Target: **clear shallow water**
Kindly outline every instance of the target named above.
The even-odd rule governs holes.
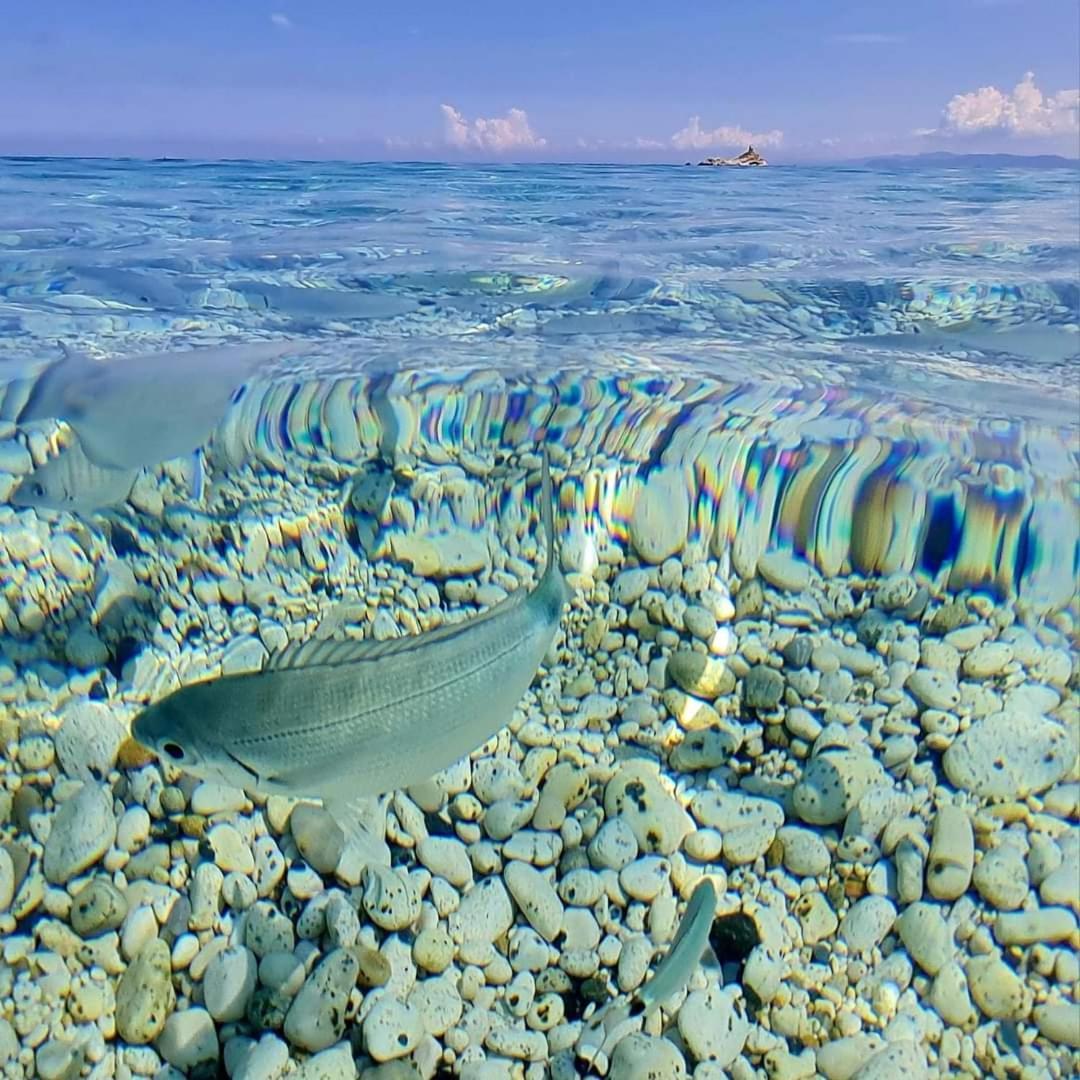
[[[757,1078],[858,1030],[886,1040],[910,1075],[1075,1075],[1075,918],[1080,510],[1076,171],[534,168],[12,160],[0,162],[0,495],[0,770],[0,1045],[16,1078],[83,1061],[95,1080],[190,1059],[189,1076],[216,1076],[219,1053],[237,1076],[251,1036],[294,1063],[342,1036],[336,1075],[362,1074],[387,1048],[369,1014],[380,1000],[418,1075],[467,1074],[487,1058],[499,1075],[576,1077],[582,1018],[620,989],[619,951],[633,937],[654,971],[699,876],[713,880],[721,911],[763,944],[752,976],[717,925],[712,945],[725,964],[697,967],[610,1076],[647,1051],[673,1077],[719,1060]],[[308,857],[334,830],[304,832],[283,806],[161,766],[126,738],[133,717],[183,683],[252,670],[291,638],[391,638],[471,617],[533,581],[540,561],[540,442],[552,450],[560,562],[576,591],[556,643],[508,725],[436,782],[397,793],[383,820],[399,898],[413,890],[426,927],[445,931],[450,967],[411,967],[418,924],[352,890],[363,878],[347,851]],[[204,1014],[215,948],[254,970],[255,918],[341,962],[354,917],[392,975],[391,991],[346,985],[316,1037],[267,983],[231,1017]],[[454,908],[527,861],[551,875],[614,873],[595,835],[616,817],[634,834],[639,901],[617,874],[568,916],[562,937],[517,894],[492,917],[513,927],[487,943]],[[915,969],[924,943],[892,927],[925,889],[959,952],[939,995]],[[531,921],[548,929],[524,950],[554,1027],[520,1008],[519,949]],[[79,499],[76,512],[33,502],[54,467]],[[290,872],[263,892],[247,866],[270,850]],[[450,870],[419,848],[427,833],[460,842]],[[422,1038],[416,1016],[449,1014],[468,995],[466,1018]],[[1043,918],[998,923],[1014,905],[1001,874]],[[330,928],[317,905],[333,889],[348,897]],[[980,867],[993,850],[1005,869],[973,879],[972,828]],[[115,996],[119,1028],[83,1019]],[[97,907],[71,901],[92,884]]]
[[[26,380],[70,346],[113,357],[266,339],[302,341],[302,355],[262,366],[232,415],[233,464],[251,449],[362,461],[372,449],[343,434],[335,383],[359,375],[362,399],[376,371],[380,399],[410,398],[403,424],[446,444],[478,446],[534,437],[546,423],[553,395],[575,407],[557,421],[578,452],[632,445],[631,461],[692,467],[703,438],[725,446],[739,463],[690,484],[689,502],[707,500],[699,532],[712,533],[724,491],[750,485],[723,534],[752,514],[766,546],[775,540],[829,570],[949,572],[956,556],[963,565],[952,583],[1028,594],[1037,608],[1058,607],[1073,594],[1080,359],[1076,170],[770,168],[752,172],[665,167],[526,167],[21,160],[6,160],[0,173],[0,373]],[[486,426],[463,425],[446,398],[474,372],[495,373],[503,388],[540,386],[526,423],[506,431],[499,401],[482,388],[473,398]],[[31,382],[16,382],[0,414],[14,419]],[[880,521],[866,541],[866,507]]]

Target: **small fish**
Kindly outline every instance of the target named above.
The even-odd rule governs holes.
[[[15,507],[65,511],[84,516],[124,503],[127,499],[139,473],[138,469],[119,469],[99,466],[88,459],[78,442],[73,442],[60,453],[24,477],[9,496],[10,503]]]
[[[584,1027],[575,1048],[577,1055],[591,1070],[605,1061],[620,1040],[642,1026],[643,1020],[686,986],[708,945],[709,932],[715,917],[717,898],[715,884],[706,876],[696,886],[667,953],[658,965],[651,978],[625,1001],[608,1003],[595,1013]]]
[[[550,475],[544,454],[542,516],[547,539],[547,560],[543,576],[532,591],[520,590],[478,617],[421,634],[382,642],[310,640],[273,655],[261,671],[224,676],[185,686],[144,710],[134,721],[133,736],[165,761],[199,777],[217,779],[252,792],[319,798],[349,833],[353,802],[418,783],[472,751],[504,726],[532,680],[554,638],[570,593],[556,556]]]
[[[87,459],[103,467],[137,469],[189,454],[205,442],[222,419],[238,387],[262,365],[298,349],[298,344],[289,342],[260,342],[251,344],[115,358],[104,363],[72,350],[65,350],[65,358],[41,373],[17,418],[17,423],[47,419],[63,420],[76,432]]]

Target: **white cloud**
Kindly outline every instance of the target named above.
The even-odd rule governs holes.
[[[902,35],[887,33],[867,32],[838,33],[830,37],[832,41],[843,44],[860,45],[875,45],[898,44],[905,40]]]
[[[1080,89],[1061,90],[1047,97],[1035,84],[1034,73],[1028,72],[1010,93],[989,85],[970,92],[955,95],[947,104],[943,113],[943,125],[937,129],[922,129],[919,134],[971,134],[983,132],[1000,132],[1020,136],[1049,136],[1074,134],[1080,132]]]
[[[753,133],[739,126],[721,126],[711,130],[702,129],[699,115],[689,119],[686,126],[671,137],[671,144],[678,149],[696,149],[700,150],[724,147],[744,147],[752,144],[763,147],[778,146],[783,138],[783,132],[775,129],[767,132]]]
[[[511,108],[504,117],[467,119],[460,111],[448,104],[441,104],[444,121],[444,134],[446,142],[453,146],[464,149],[480,149],[500,153],[516,149],[540,149],[546,145],[546,140],[538,135],[531,129],[526,112],[518,108]]]
[[[293,24],[290,18],[283,13],[278,12],[270,15],[270,20],[272,24],[280,29],[287,30],[292,29]]]

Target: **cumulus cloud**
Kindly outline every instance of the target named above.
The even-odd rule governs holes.
[[[1080,132],[1080,89],[1062,90],[1047,96],[1036,86],[1034,74],[1028,71],[1011,92],[988,86],[954,96],[944,108],[942,125],[938,129],[921,130],[920,134],[952,135],[998,132],[1019,136],[1049,136],[1074,134]]]
[[[778,146],[783,138],[783,132],[775,129],[767,132],[751,132],[737,125],[726,125],[709,130],[702,128],[699,116],[692,116],[684,127],[671,137],[671,143],[675,148],[701,150],[726,147],[744,147],[751,144],[762,147]]]
[[[270,15],[270,20],[272,24],[280,29],[287,30],[292,29],[293,24],[290,18],[283,13],[278,12]]]
[[[546,144],[546,140],[535,133],[530,126],[526,112],[518,108],[511,108],[504,117],[467,119],[460,111],[448,104],[442,104],[445,141],[451,145],[463,149],[478,149],[501,153],[517,149],[542,149]]]

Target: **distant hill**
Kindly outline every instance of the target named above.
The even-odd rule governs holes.
[[[860,159],[850,163],[879,168],[887,168],[899,166],[969,166],[1035,168],[1080,168],[1080,159],[1070,158],[1058,155],[1027,155],[1003,153],[969,153],[965,154],[938,151],[911,155],[891,155]]]

